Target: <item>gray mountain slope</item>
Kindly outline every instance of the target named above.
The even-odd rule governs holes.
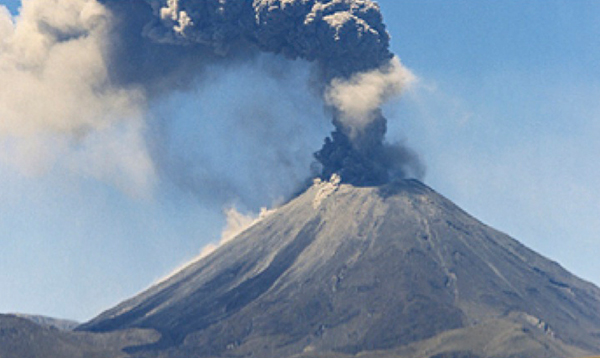
[[[356,187],[325,182],[317,184],[249,229],[211,255],[192,264],[174,276],[77,328],[84,331],[103,332],[132,328],[156,329],[162,336],[158,343],[126,350],[134,357],[313,357],[343,357],[347,356],[427,358],[498,357],[576,357],[600,352],[600,289],[577,278],[553,262],[533,252],[509,237],[484,225],[423,184],[408,180],[380,187]]]
[[[125,358],[129,356],[121,350],[125,347],[151,343],[159,338],[156,332],[148,330],[124,330],[116,332],[93,334],[86,332],[73,332],[61,330],[57,328],[38,324],[29,319],[13,315],[0,315],[0,357],[5,358]]]
[[[69,331],[75,328],[81,324],[73,320],[59,319],[40,315],[22,314],[15,313],[11,315],[26,319],[31,321],[41,326],[48,328],[54,328],[63,331]]]

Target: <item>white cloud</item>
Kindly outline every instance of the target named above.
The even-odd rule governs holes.
[[[140,91],[123,89],[112,86],[108,77],[106,48],[111,17],[104,7],[94,0],[32,0],[23,2],[19,17],[13,18],[3,6],[0,10],[0,118],[0,144],[4,150],[0,158],[25,174],[41,174],[57,165],[106,181],[130,192],[140,192],[147,189],[153,175],[153,168],[145,147],[142,122],[144,98]]]
[[[253,213],[245,214],[238,211],[234,206],[225,211],[226,221],[226,225],[222,232],[220,241],[216,244],[212,243],[204,247],[198,259],[205,257],[209,255],[221,246],[227,243],[274,212],[274,210],[269,210],[263,207],[258,215]]]
[[[191,260],[181,265],[167,275],[156,281],[153,285],[156,285],[166,281],[171,278],[184,269],[194,263],[210,255],[223,245],[234,239],[243,232],[275,212],[275,209],[271,210],[264,208],[258,214],[250,213],[245,214],[238,211],[234,206],[224,211],[226,218],[226,225],[222,231],[220,240],[215,243],[210,243],[204,246],[199,254]]]

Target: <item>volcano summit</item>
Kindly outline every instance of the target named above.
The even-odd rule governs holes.
[[[578,357],[600,352],[600,289],[569,274],[557,264],[533,252],[509,237],[484,225],[418,181],[405,180],[378,187],[357,187],[337,182],[318,182],[303,194],[247,230],[211,255],[192,264],[172,277],[79,327],[79,331],[106,332],[137,328],[154,330],[160,334],[160,341],[127,350],[134,357],[340,357],[359,355],[366,357]]]

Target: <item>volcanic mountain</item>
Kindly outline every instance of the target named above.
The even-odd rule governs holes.
[[[477,221],[448,200],[418,181],[404,180],[377,187],[356,187],[335,181],[317,182],[305,192],[260,221],[209,256],[196,261],[173,276],[79,327],[78,331],[105,332],[139,328],[159,332],[160,338],[152,343],[125,349],[131,357],[198,357],[370,357],[437,358],[580,357],[600,353],[600,289],[580,279],[509,237]]]

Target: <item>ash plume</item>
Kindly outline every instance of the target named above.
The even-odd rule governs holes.
[[[55,162],[67,158],[67,166],[84,175],[115,183],[126,191],[143,192],[164,172],[180,170],[153,152],[151,140],[162,136],[147,137],[150,113],[155,104],[177,93],[197,93],[199,87],[210,86],[214,68],[234,70],[265,55],[310,64],[309,86],[320,100],[314,103],[331,116],[334,130],[314,157],[319,163],[319,177],[327,179],[334,173],[340,174],[344,182],[360,185],[378,185],[397,177],[422,176],[422,167],[416,154],[403,146],[386,142],[387,121],[381,110],[382,104],[399,93],[412,80],[412,75],[389,50],[389,39],[378,4],[370,0],[31,0],[23,3],[20,15],[14,18],[0,6],[0,95],[0,143],[8,154],[0,159],[7,161],[49,156],[47,167],[52,168]],[[258,140],[283,162],[294,163],[295,159],[284,149],[288,140],[282,136],[274,141],[274,131],[261,131],[269,134],[269,140]],[[207,177],[205,186],[233,187],[219,174],[202,174]],[[47,141],[60,141],[56,154],[46,150]],[[277,118],[291,127],[297,124],[288,118]],[[197,186],[192,174],[192,180],[178,180]],[[250,120],[259,122],[264,115],[256,115]]]
[[[136,71],[129,68],[124,78],[129,77],[133,83],[143,83],[150,92],[159,92],[165,84],[184,86],[191,72],[201,75],[207,64],[245,61],[259,53],[273,53],[291,59],[302,59],[314,64],[314,85],[332,114],[335,130],[315,156],[321,167],[320,177],[327,179],[334,173],[340,174],[343,181],[357,185],[378,185],[397,177],[422,176],[423,170],[416,154],[403,146],[386,143],[385,138],[387,124],[380,108],[385,101],[398,94],[413,78],[411,74],[389,50],[389,39],[378,4],[368,0],[145,0],[152,10],[146,8],[146,20],[133,27],[134,43],[124,43],[124,53],[117,54],[122,58],[133,48],[137,53],[153,53],[159,64],[144,61],[142,66],[162,66],[161,77],[148,78],[147,73],[157,72],[140,69],[138,78],[131,78]],[[105,0],[108,6],[114,9],[129,34],[121,38],[131,38],[130,16],[134,7],[141,7],[135,12],[144,14],[142,0],[129,2]],[[135,37],[140,33],[144,35],[140,38]],[[183,51],[181,56],[172,56]],[[144,44],[140,52],[140,41]],[[167,80],[171,75],[176,79]]]
[[[22,2],[19,15],[14,17],[0,4],[0,161],[26,175],[38,175],[50,171],[58,165],[75,174],[108,182],[133,196],[142,196],[151,185],[154,169],[142,137],[144,97],[142,92],[133,88],[128,89],[112,84],[105,55],[113,18],[106,8],[94,0],[31,0]]]

